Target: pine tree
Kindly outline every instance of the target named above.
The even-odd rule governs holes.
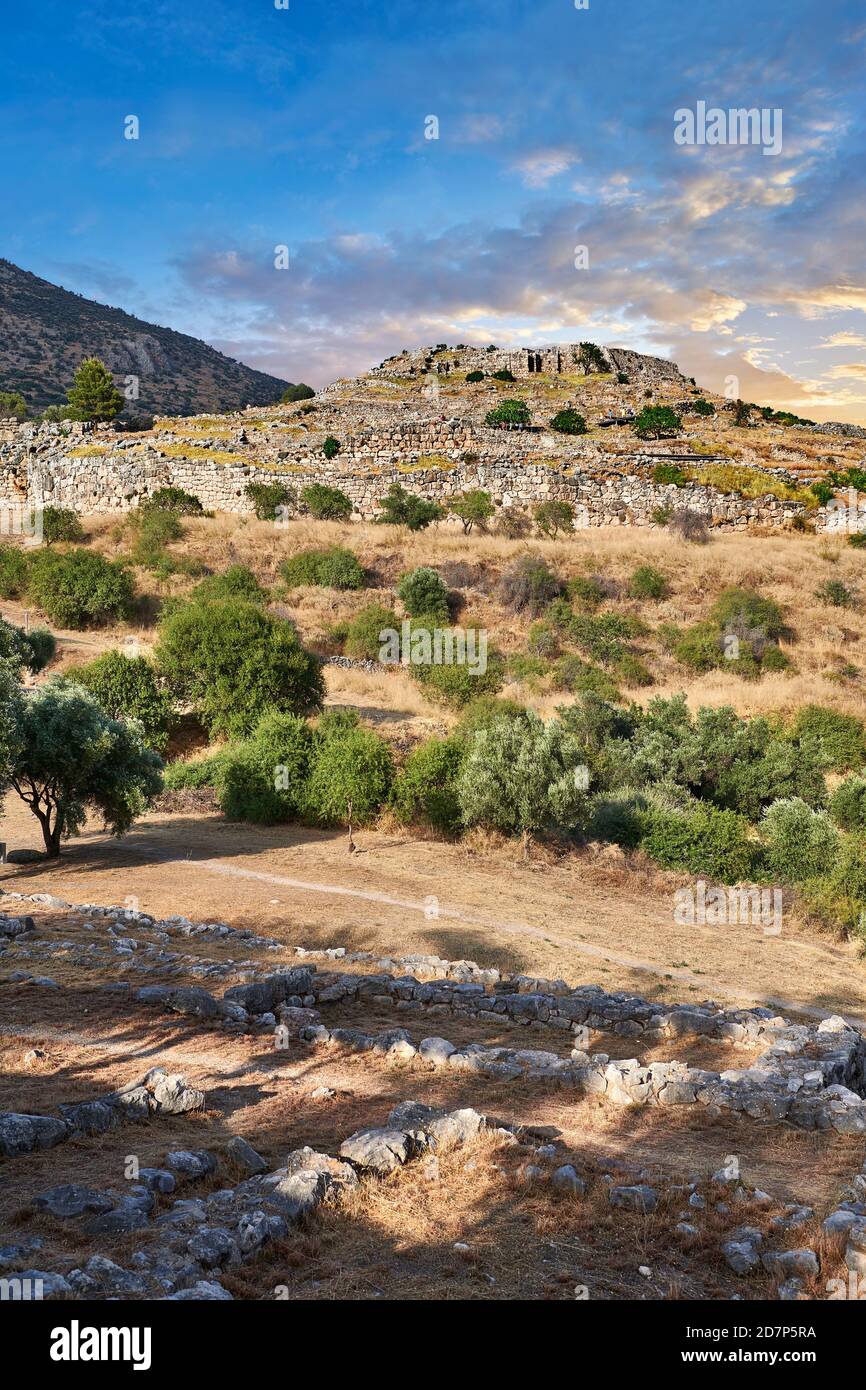
[[[123,407],[124,399],[115,387],[110,373],[99,358],[91,358],[83,361],[76,373],[73,385],[66,394],[75,419],[94,422],[111,421]]]

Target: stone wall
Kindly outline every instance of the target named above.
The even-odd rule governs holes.
[[[0,432],[0,503],[53,504],[87,514],[128,511],[161,486],[176,485],[198,496],[207,510],[250,513],[253,507],[244,491],[250,482],[282,482],[299,492],[314,481],[340,487],[351,499],[358,518],[377,516],[379,500],[394,482],[427,499],[443,501],[470,488],[486,489],[497,505],[527,508],[553,497],[575,504],[578,526],[649,525],[657,508],[695,508],[709,515],[714,525],[724,529],[783,525],[804,509],[797,503],[782,503],[770,495],[753,501],[695,484],[684,487],[654,484],[651,474],[660,454],[651,451],[612,455],[595,442],[554,436],[542,430],[502,430],[464,419],[407,418],[399,423],[386,419],[344,437],[342,452],[330,463],[323,458],[318,432],[266,437],[261,443],[244,437],[215,449],[222,462],[201,456],[206,448],[180,442],[171,432],[125,437],[91,435],[85,427],[64,431],[58,426],[16,426]],[[190,456],[166,453],[187,446]]]
[[[464,373],[481,370],[488,375],[501,370],[510,370],[516,378],[527,378],[536,375],[584,374],[579,344],[559,344],[537,348],[498,348],[465,347],[438,352],[432,347],[402,353],[388,359],[372,372],[372,376],[396,377],[425,375],[429,373],[447,376],[453,373]],[[600,348],[608,372],[626,374],[631,381],[682,382],[683,378],[676,364],[668,360],[618,348]]]

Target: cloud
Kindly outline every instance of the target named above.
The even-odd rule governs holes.
[[[536,150],[521,157],[512,164],[512,168],[521,175],[525,186],[533,188],[544,187],[553,179],[567,172],[580,158],[572,151],[565,148],[549,148]]]
[[[866,338],[863,334],[852,332],[839,332],[814,345],[821,350],[826,350],[850,347],[866,347]]]

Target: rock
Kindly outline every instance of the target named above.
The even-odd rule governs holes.
[[[261,1155],[241,1136],[233,1136],[226,1146],[227,1155],[249,1174],[254,1175],[262,1174],[268,1170],[268,1165]]]
[[[418,1048],[418,1053],[423,1060],[428,1062],[435,1066],[441,1066],[446,1064],[450,1055],[456,1051],[455,1045],[443,1038],[434,1036],[422,1040]]]
[[[803,1291],[804,1286],[802,1280],[796,1277],[794,1277],[778,1285],[777,1290],[779,1301],[798,1301],[807,1297]]]
[[[44,1243],[41,1237],[32,1237],[16,1244],[0,1247],[0,1269],[19,1265],[22,1260],[41,1249]]]
[[[175,1191],[176,1181],[174,1174],[166,1169],[152,1168],[147,1167],[139,1170],[138,1179],[153,1192],[158,1192],[164,1195],[169,1195]]]
[[[339,1150],[341,1157],[364,1169],[381,1174],[389,1173],[407,1162],[413,1151],[414,1146],[409,1134],[397,1129],[374,1128],[359,1131],[343,1141]]]
[[[726,1262],[735,1274],[742,1276],[748,1274],[760,1264],[760,1257],[753,1243],[745,1240],[728,1240],[720,1247]]]
[[[9,1157],[14,1157],[33,1150],[52,1147],[68,1137],[69,1129],[64,1121],[51,1117],[35,1116],[8,1112],[0,1115],[0,1154]]]
[[[571,1164],[565,1164],[556,1169],[552,1176],[552,1184],[555,1189],[563,1194],[579,1196],[585,1196],[587,1189],[587,1185]]]
[[[165,1160],[165,1166],[190,1178],[200,1178],[216,1170],[216,1159],[207,1151],[200,1151],[173,1151],[167,1154]]]
[[[28,1301],[32,1298],[49,1299],[73,1294],[73,1288],[66,1278],[58,1274],[34,1269],[28,1269],[8,1276],[9,1297],[13,1300],[20,1298],[27,1290],[26,1297]]]
[[[97,1216],[85,1223],[84,1230],[88,1235],[125,1234],[139,1230],[148,1225],[148,1216],[145,1211],[134,1207],[112,1210],[104,1215]]]
[[[765,1269],[774,1276],[784,1280],[793,1276],[804,1277],[818,1276],[819,1270],[819,1262],[815,1252],[807,1248],[782,1251],[765,1251],[761,1258]]]
[[[686,1237],[696,1237],[700,1234],[698,1228],[692,1224],[686,1221],[679,1221],[675,1227],[675,1231],[679,1234]]]
[[[200,1281],[191,1287],[167,1296],[163,1301],[233,1301],[233,1297],[230,1292],[217,1283],[210,1281]]]
[[[610,1187],[608,1194],[608,1199],[611,1206],[628,1210],[643,1212],[652,1212],[658,1204],[659,1196],[657,1190],[645,1184]]]
[[[108,1101],[92,1101],[73,1104],[64,1104],[59,1106],[60,1111],[68,1125],[74,1132],[90,1135],[105,1133],[118,1127],[121,1118],[116,1108]]]
[[[206,1227],[187,1242],[186,1248],[191,1257],[207,1268],[214,1268],[230,1262],[237,1258],[237,1248],[231,1234],[225,1229],[218,1227]]]
[[[204,1108],[205,1098],[203,1091],[189,1086],[185,1078],[179,1074],[168,1075],[162,1071],[153,1076],[153,1081],[145,1080],[147,1085],[153,1096],[158,1110],[170,1114],[180,1114]]]
[[[90,1212],[100,1214],[110,1212],[115,1206],[114,1200],[104,1192],[93,1188],[78,1184],[64,1184],[46,1190],[32,1198],[32,1205],[38,1210],[44,1210],[58,1219],[68,1219]]]
[[[846,1251],[846,1264],[849,1270],[853,1270],[859,1275],[866,1275],[866,1222],[859,1221],[848,1231],[848,1243]]]
[[[838,1209],[829,1215],[822,1224],[822,1228],[827,1235],[847,1234],[853,1226],[857,1224],[859,1218],[855,1212],[843,1209]]]

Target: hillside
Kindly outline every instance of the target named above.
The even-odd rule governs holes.
[[[20,391],[33,412],[55,403],[66,404],[66,391],[81,360],[92,355],[101,358],[114,374],[119,386],[127,375],[139,376],[138,409],[143,412],[166,411],[181,415],[213,410],[234,410],[249,405],[266,405],[279,399],[288,383],[228,358],[198,339],[139,319],[122,310],[91,301],[40,278],[0,258],[0,389]]]

